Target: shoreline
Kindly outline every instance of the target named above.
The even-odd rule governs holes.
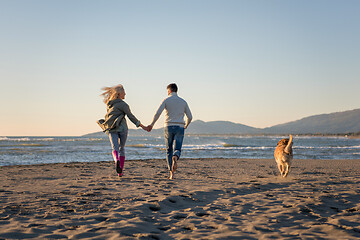
[[[360,160],[302,160],[294,159],[291,171],[287,178],[280,178],[274,159],[214,159],[181,159],[174,180],[167,180],[168,173],[165,160],[161,159],[141,161],[133,160],[125,162],[125,177],[117,178],[112,161],[94,162],[81,162],[49,164],[4,166],[0,168],[0,202],[2,206],[0,214],[0,239],[28,238],[41,239],[195,239],[203,238],[214,239],[244,238],[248,239],[271,238],[291,239],[296,238],[333,238],[358,239],[360,235]]]
[[[53,165],[74,164],[79,164],[100,163],[113,163],[113,160],[108,160],[102,161],[104,160],[100,161],[82,161],[66,162],[44,163],[26,164],[4,165],[0,165],[0,169],[6,167],[14,167],[39,166]],[[274,165],[275,163],[275,159],[263,158],[218,158],[220,157],[213,158],[209,158],[203,157],[205,158],[181,158],[180,162],[181,160],[187,161],[199,161],[210,160],[208,161],[215,160],[241,160],[252,161],[263,160],[274,161]],[[360,159],[295,159],[292,161],[360,161]],[[135,161],[135,162],[158,161],[167,161],[163,158],[150,158],[148,159],[126,159],[126,162],[130,162]]]

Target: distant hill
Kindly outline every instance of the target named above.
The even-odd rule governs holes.
[[[189,125],[189,127],[186,132],[189,134],[254,134],[259,132],[260,131],[256,128],[252,127],[241,124],[234,123],[229,121],[217,121],[205,122],[200,120],[196,120]]]
[[[313,134],[317,133],[326,134],[351,133],[360,132],[360,109],[355,109],[355,110],[326,114],[317,115],[308,117],[295,121],[283,124],[275,125],[275,126],[263,129],[265,133],[281,134],[283,133],[306,134]]]
[[[191,123],[186,131],[187,134],[286,134],[290,133],[297,134],[329,134],[352,133],[360,132],[360,109],[355,109],[355,110],[326,114],[316,115],[304,118],[299,120],[277,125],[267,128],[256,128],[240,124],[227,121],[214,121],[206,122],[199,120],[194,121]],[[147,133],[140,129],[130,129],[129,134],[134,135],[145,135],[149,134],[154,135],[163,135],[164,130],[161,128],[159,129],[153,129],[151,133]],[[95,133],[84,135],[90,137],[102,137],[107,136],[101,132]]]

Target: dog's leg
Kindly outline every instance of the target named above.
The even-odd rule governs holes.
[[[285,168],[284,176],[282,177],[286,177],[288,175],[290,167],[289,164],[286,164],[286,170]]]
[[[280,165],[277,161],[277,166],[279,170],[279,171],[281,175],[281,170]]]
[[[278,167],[280,172],[280,176],[284,175],[283,174],[283,168],[282,164],[278,163]]]

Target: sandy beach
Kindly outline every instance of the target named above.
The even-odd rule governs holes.
[[[175,180],[168,180],[165,160],[126,161],[125,177],[120,178],[116,176],[112,162],[52,164],[0,167],[0,239],[239,239],[360,239],[360,160],[294,160],[292,170],[286,179],[280,178],[274,160],[244,159],[181,159]]]

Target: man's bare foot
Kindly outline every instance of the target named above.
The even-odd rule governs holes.
[[[179,158],[179,157],[175,155],[175,156],[172,157],[172,161],[173,161],[172,166],[172,170],[174,173],[177,169],[177,161]]]
[[[170,174],[169,179],[172,180],[174,179],[174,175],[173,171],[170,171]]]

